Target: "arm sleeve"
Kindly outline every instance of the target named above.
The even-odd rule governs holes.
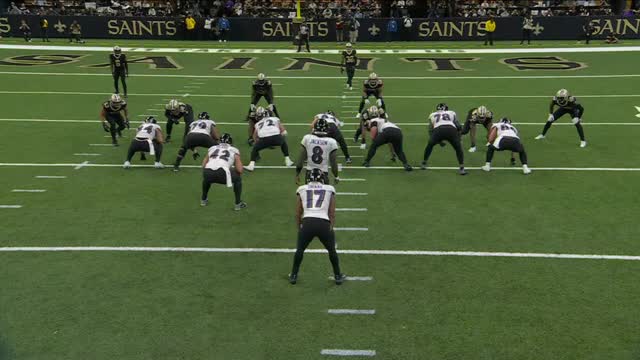
[[[338,171],[337,154],[337,150],[333,150],[330,154],[330,163],[332,172],[334,176],[334,177],[338,177]]]
[[[305,147],[303,146],[301,146],[301,151],[296,161],[296,175],[299,175],[302,169],[304,164],[304,160],[307,159],[307,152]]]

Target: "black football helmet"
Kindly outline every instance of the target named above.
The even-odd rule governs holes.
[[[146,123],[150,123],[155,124],[157,123],[157,119],[153,116],[149,116],[143,121]]]
[[[510,124],[512,123],[510,119],[506,117],[504,117],[500,119],[500,123],[505,123]]]
[[[326,113],[327,114],[331,116],[335,117],[335,112],[331,110],[327,110]]]
[[[198,119],[203,120],[210,120],[210,114],[209,116],[208,112],[201,112],[200,114],[199,112]]]
[[[315,169],[312,169],[309,175],[309,182],[319,182],[324,184],[324,174],[321,169],[317,168],[313,168]]]
[[[221,135],[220,141],[221,143],[225,143],[231,145],[233,144],[233,140],[231,135],[229,133],[225,133]]]
[[[448,107],[446,103],[440,103],[436,106],[436,110],[439,111],[448,111]]]
[[[325,118],[321,117],[315,122],[313,132],[315,134],[319,134],[326,135],[328,128],[328,124]]]

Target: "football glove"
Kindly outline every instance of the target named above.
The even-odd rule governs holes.
[[[547,121],[550,122],[554,121],[554,117],[553,114],[549,114],[548,119]]]
[[[178,125],[176,124],[179,124],[179,118],[172,118],[171,120],[174,124]]]
[[[365,104],[369,105],[370,103],[369,99],[365,99]]]
[[[288,133],[287,130],[284,131],[280,134],[283,136],[287,136]]]
[[[193,152],[192,156],[193,158],[193,160],[197,160],[199,158],[200,154],[197,152]]]
[[[380,107],[382,106],[382,101],[381,99],[377,99],[377,106]]]
[[[105,132],[110,132],[110,125],[107,121],[103,121],[102,124],[103,128]]]
[[[130,129],[130,122],[127,118],[125,121],[125,125],[127,129]]]

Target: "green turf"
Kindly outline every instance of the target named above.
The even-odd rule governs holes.
[[[0,359],[321,359],[321,348],[374,349],[381,359],[638,359],[637,261],[342,255],[342,267],[350,275],[375,277],[373,282],[349,282],[338,288],[327,279],[330,264],[323,254],[307,254],[297,287],[287,285],[291,254],[95,253],[0,253]],[[461,64],[470,71],[431,72],[427,63],[407,63],[395,55],[378,55],[372,69],[386,79],[385,98],[393,121],[403,124],[407,157],[418,166],[427,140],[426,115],[443,100],[462,117],[473,106],[485,104],[499,116],[510,116],[518,126],[534,173],[524,177],[518,168],[484,173],[476,169],[462,178],[453,169],[405,172],[400,169],[360,169],[362,158],[354,158],[356,168],[345,166],[341,177],[367,180],[337,184],[338,192],[368,192],[368,197],[338,196],[338,208],[368,208],[367,212],[338,212],[337,227],[369,227],[369,232],[337,232],[339,249],[435,250],[639,255],[636,188],[640,171],[539,170],[535,168],[637,168],[639,126],[597,125],[592,123],[635,123],[640,98],[634,77],[574,77],[585,75],[637,75],[637,54],[631,53],[565,53],[561,57],[587,65],[584,69],[566,72],[513,70],[499,61],[514,54],[472,55],[479,60]],[[99,107],[112,90],[106,70],[83,67],[105,61],[105,53],[78,52],[85,56],[77,63],[59,66],[0,66],[2,102],[0,154],[0,204],[21,204],[22,209],[1,209],[0,246],[138,246],[295,248],[294,204],[296,186],[292,169],[261,169],[243,176],[245,211],[234,213],[231,190],[213,186],[210,207],[199,207],[200,170],[186,166],[180,173],[143,167],[120,169],[132,131],[126,132],[120,148],[88,146],[109,141],[98,122]],[[150,69],[145,65],[131,65],[129,105],[134,126],[146,114],[162,115],[161,102],[174,96],[213,116],[221,130],[233,134],[245,164],[250,159],[244,120],[249,100],[250,77],[262,71],[274,78],[276,97],[294,159],[313,114],[332,108],[346,123],[345,136],[351,146],[360,85],[343,97],[343,81],[335,68],[313,66],[307,71],[282,71],[291,56],[258,54],[251,70],[214,70],[230,55],[168,54],[183,68],[175,70]],[[586,108],[584,120],[589,147],[579,149],[577,133],[567,117],[558,121],[544,141],[533,141],[546,121],[549,99],[561,87],[569,88]],[[430,166],[456,166],[452,148],[435,148]],[[328,308],[377,309],[374,317],[326,315]],[[480,151],[464,155],[468,167],[484,165],[483,128],[478,130]],[[279,150],[265,150],[259,165],[284,165]],[[382,147],[372,162],[374,166],[396,166]],[[162,162],[172,164],[180,144],[166,144]],[[182,42],[125,43],[121,46],[193,46]],[[54,52],[0,50],[0,58]],[[498,153],[493,166],[509,167],[507,154]],[[203,86],[186,90],[196,79],[162,75],[196,75]],[[12,193],[11,189],[47,189],[46,193]],[[73,168],[84,161],[116,166]],[[63,175],[67,179],[35,179],[39,175]],[[312,55],[317,58],[338,61],[333,55]],[[354,156],[366,155],[361,149],[349,148]],[[188,156],[182,164],[198,165]],[[38,122],[20,120],[47,119],[54,121]],[[443,47],[470,45],[443,43]],[[100,153],[90,157],[75,153]]]

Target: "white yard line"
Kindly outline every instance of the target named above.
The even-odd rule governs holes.
[[[377,312],[373,309],[328,309],[328,314],[339,315],[373,315]]]
[[[362,178],[341,178],[340,181],[343,182],[363,182],[367,180],[363,178]]]
[[[334,210],[341,212],[366,212],[369,210],[366,208],[337,208]]]
[[[337,349],[321,349],[321,355],[338,356],[360,356],[373,357],[377,354],[375,350],[357,350]]]
[[[89,161],[85,161],[80,164],[76,165],[74,168],[74,170],[78,170],[88,165],[89,165]]]
[[[504,252],[445,251],[415,250],[375,250],[339,250],[340,254],[364,255],[413,256],[438,256],[471,257],[494,258],[492,257],[513,258],[563,259],[584,260],[607,260],[640,261],[640,255],[616,255],[594,254],[548,253]],[[0,252],[185,252],[210,253],[295,253],[297,249],[289,248],[218,248],[196,247],[114,247],[80,246],[37,247],[0,247]],[[326,249],[308,249],[304,253],[326,254]],[[368,277],[353,280],[369,281],[373,280]]]
[[[19,193],[43,193],[47,191],[43,189],[42,189],[14,189],[10,192]]]
[[[96,153],[75,153],[72,155],[79,156],[99,156],[102,154]]]
[[[337,192],[336,194],[340,196],[366,196],[369,194],[367,193],[348,192]]]
[[[61,179],[68,178],[65,176],[35,176],[35,178],[42,179]]]
[[[22,205],[0,205],[0,209],[15,209],[22,208]]]
[[[334,231],[368,231],[368,228],[364,227],[334,227]]]
[[[99,147],[102,146],[113,146],[113,144],[108,144],[103,143],[99,144],[89,144],[89,146]]]
[[[140,114],[136,116],[141,117],[158,116],[157,114]]]
[[[157,109],[146,109],[146,111],[155,111],[159,109]]]

